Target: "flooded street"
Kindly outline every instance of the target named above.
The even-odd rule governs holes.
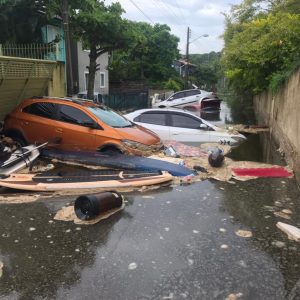
[[[190,185],[167,187],[145,192],[133,192],[125,194],[127,202],[124,210],[95,225],[88,226],[53,220],[57,211],[67,204],[73,204],[76,197],[72,196],[49,198],[26,204],[1,204],[0,215],[0,260],[4,265],[0,282],[0,299],[7,299],[146,299],[300,299],[300,244],[291,240],[275,226],[278,221],[300,227],[300,192],[295,178],[264,178],[244,182],[238,181],[222,182],[207,180]],[[229,155],[233,160],[249,160],[280,164],[284,162],[267,134],[249,136],[247,141]],[[220,116],[211,117],[210,121],[218,125],[232,122],[229,108],[223,107]],[[284,219],[280,213],[283,209],[292,211]]]

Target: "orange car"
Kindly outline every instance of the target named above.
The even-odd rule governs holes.
[[[98,105],[86,100],[84,101],[62,98],[42,98],[27,99],[9,114],[6,117],[4,123],[4,132],[6,136],[10,136],[21,145],[29,143],[43,143],[58,138],[60,139],[60,143],[57,148],[64,150],[105,151],[114,151],[135,154],[142,154],[143,151],[151,149],[156,151],[162,147],[160,138],[154,133],[143,127],[136,125],[107,107]]]

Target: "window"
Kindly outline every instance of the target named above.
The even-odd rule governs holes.
[[[122,116],[118,114],[109,108],[104,106],[100,106],[102,107],[87,107],[88,110],[93,113],[93,115],[106,124],[112,127],[117,128],[131,127],[134,125],[133,124]]]
[[[170,98],[169,99],[168,101],[171,101],[177,99],[182,98],[186,95],[185,94],[184,92],[179,92],[175,94]]]
[[[164,126],[168,125],[166,123],[166,115],[162,113],[145,113],[139,116],[139,122],[150,124],[160,125]]]
[[[171,117],[171,126],[174,127],[178,127],[194,129],[199,129],[202,122],[191,117],[179,114],[172,114]]]
[[[186,93],[186,97],[191,96],[197,95],[201,93],[200,92],[199,90],[191,90],[184,92]]]
[[[57,108],[57,104],[45,102],[41,102],[37,103],[34,103],[24,108],[23,111],[24,112],[42,117],[50,119],[54,119],[56,118]]]
[[[105,73],[104,72],[100,72],[100,88],[105,88]]]
[[[88,90],[89,75],[89,72],[85,71],[84,74],[85,85],[85,89]]]
[[[61,121],[78,125],[84,126],[84,124],[89,123],[95,123],[90,117],[80,110],[71,106],[65,105],[60,105],[60,108],[59,121]]]

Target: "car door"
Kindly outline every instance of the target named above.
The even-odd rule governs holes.
[[[195,89],[196,90],[191,90],[185,91],[185,94],[184,101],[182,101],[182,106],[184,106],[188,104],[193,104],[198,102],[199,99],[200,101],[200,91]]]
[[[58,108],[57,104],[48,102],[35,102],[23,108],[22,111],[23,112],[21,121],[20,121],[25,139],[30,143],[36,143],[38,144],[50,141],[54,138],[54,128],[57,116],[57,112]]]
[[[165,112],[157,112],[153,111],[155,112],[146,112],[136,117],[133,121],[138,124],[144,127],[149,129],[155,133],[163,140],[169,140],[170,137],[169,132],[169,128],[167,125],[167,116]]]
[[[181,92],[175,93],[174,95],[167,99],[166,104],[166,106],[170,107],[174,107],[182,105],[185,100],[185,92],[183,91]]]
[[[83,124],[91,123],[95,123],[95,121],[83,111],[75,107],[69,105],[59,104],[58,121],[54,131],[56,135],[62,138],[61,145],[62,150],[73,150],[78,151],[80,150],[93,151],[96,149],[95,140],[95,136],[94,131],[97,129],[93,129]]]
[[[200,128],[201,124],[203,125],[202,121],[189,115],[174,112],[170,114],[170,139],[175,140],[181,142],[198,143],[211,142],[210,133],[207,126],[202,126],[206,128]]]

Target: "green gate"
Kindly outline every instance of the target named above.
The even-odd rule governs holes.
[[[147,108],[149,106],[148,103],[148,92],[142,92],[138,93],[129,93],[110,95],[104,96],[104,104],[109,107],[115,110],[122,111],[131,111],[139,109]]]

